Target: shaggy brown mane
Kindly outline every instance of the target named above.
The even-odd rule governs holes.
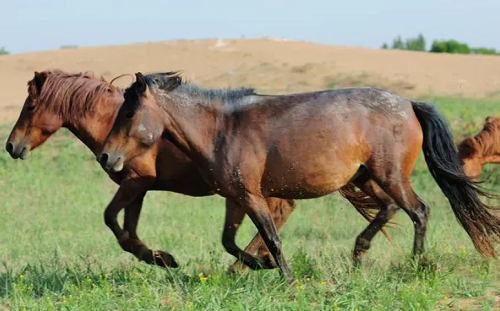
[[[487,118],[482,131],[473,137],[468,137],[458,146],[459,156],[462,159],[466,159],[471,158],[477,155],[484,156],[489,156],[494,154],[500,148],[499,144],[500,140],[500,118],[492,118]]]
[[[96,78],[93,73],[80,73],[74,74],[68,73],[58,70],[40,72],[40,74],[46,79],[42,82],[40,90],[37,84],[41,82],[36,77],[32,80],[28,82],[28,91],[30,96],[35,103],[43,103],[44,107],[59,115],[65,120],[69,120],[73,118],[83,117],[92,111],[95,104],[98,98],[104,96],[109,96],[122,95],[124,91],[120,88],[114,86],[102,78]]]

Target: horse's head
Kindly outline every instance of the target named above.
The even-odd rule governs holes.
[[[121,171],[125,162],[130,159],[145,153],[148,150],[160,139],[163,131],[163,122],[161,118],[161,112],[156,103],[155,97],[150,90],[146,79],[141,73],[137,73],[135,82],[125,91],[124,100],[111,131],[107,138],[102,151],[96,158],[106,170],[114,172]]]
[[[480,177],[482,168],[486,163],[498,163],[498,158],[500,155],[500,147],[497,142],[500,138],[500,117],[492,117],[490,116],[485,119],[482,131],[475,136],[464,139],[458,146],[458,152],[464,172],[473,179],[477,179]]]
[[[6,143],[6,151],[15,159],[19,158],[25,159],[30,156],[31,151],[40,145],[44,142],[64,124],[59,115],[46,106],[41,97],[42,90],[50,72],[35,72],[34,77],[28,84],[28,95],[26,99],[20,115]]]

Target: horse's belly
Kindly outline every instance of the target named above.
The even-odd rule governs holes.
[[[277,135],[272,148],[267,155],[266,167],[261,185],[264,193],[284,198],[313,198],[322,196],[337,190],[351,181],[358,171],[360,166],[365,163],[369,156],[369,150],[362,135],[354,124],[346,123],[331,115],[321,116],[316,122],[309,122],[301,127],[292,127],[281,136]]]
[[[265,194],[283,198],[293,199],[303,199],[320,197],[333,192],[339,189],[350,181],[356,174],[360,166],[360,162],[354,159],[348,162],[338,161],[315,161],[292,165],[277,165],[269,169],[264,176],[262,183],[262,189]]]

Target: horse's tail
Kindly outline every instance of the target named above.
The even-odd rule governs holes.
[[[380,207],[376,201],[372,198],[360,190],[355,187],[351,182],[341,188],[339,191],[343,197],[347,199],[362,216],[369,222],[370,222],[374,219],[376,214],[380,211]],[[390,236],[383,228],[381,230],[383,234],[389,242],[393,242]]]
[[[492,197],[483,190],[464,173],[453,141],[453,137],[445,119],[431,104],[412,101],[412,106],[423,131],[423,150],[426,161],[431,174],[449,201],[456,217],[471,238],[476,248],[483,256],[496,258],[496,253],[494,247],[494,242],[498,242],[500,235],[500,219],[490,212],[491,208],[480,201],[479,196]]]

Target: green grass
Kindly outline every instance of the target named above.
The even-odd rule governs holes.
[[[351,253],[356,235],[366,226],[366,222],[337,194],[314,200],[300,201],[297,209],[282,231],[285,254],[299,283],[291,289],[277,271],[250,272],[237,276],[228,275],[224,271],[234,259],[223,250],[220,240],[224,211],[222,198],[192,198],[165,192],[149,193],[146,198],[138,232],[149,246],[170,251],[181,265],[180,269],[168,270],[147,266],[121,250],[113,235],[104,224],[102,214],[117,188],[95,162],[93,155],[67,131],[60,131],[26,161],[12,161],[4,151],[0,155],[0,310],[338,310],[492,310],[500,307],[500,263],[482,259],[456,221],[450,207],[429,174],[422,157],[418,161],[412,179],[415,190],[430,205],[431,213],[427,238],[427,263],[423,266],[415,265],[410,259],[414,227],[402,211],[397,216],[398,225],[388,230],[393,239],[392,245],[381,236],[375,237],[366,263],[360,271],[351,271]],[[478,131],[485,117],[492,114],[500,114],[499,101],[432,98],[451,123],[457,137]],[[500,191],[500,166],[489,166],[486,170],[491,176],[484,186]],[[239,244],[243,247],[256,231],[247,219],[238,237]],[[0,142],[4,143],[12,125],[0,126]]]

